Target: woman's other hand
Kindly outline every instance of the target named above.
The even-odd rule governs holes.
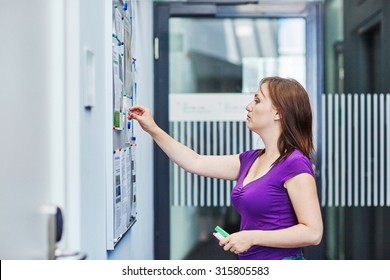
[[[252,240],[252,236],[253,232],[249,231],[241,231],[229,235],[229,236],[220,240],[219,244],[225,251],[229,251],[236,254],[243,253],[247,251],[253,244]]]

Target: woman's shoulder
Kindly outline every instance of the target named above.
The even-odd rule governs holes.
[[[283,164],[286,167],[296,166],[303,165],[311,169],[311,163],[309,158],[303,153],[298,149],[295,149],[293,152],[284,159]]]
[[[297,175],[302,173],[306,173],[310,174],[314,177],[314,174],[312,166],[309,158],[299,150],[295,149],[292,153],[285,158],[280,164],[278,168],[281,170],[281,174],[283,174],[282,179],[283,182]]]
[[[295,165],[301,163],[306,165],[311,166],[311,163],[309,158],[301,151],[299,149],[295,149],[292,153],[285,158],[283,162],[284,162],[285,165],[289,165],[293,164]]]
[[[309,158],[304,154],[303,153],[303,152],[298,149],[294,149],[292,153],[286,158],[292,160],[301,159],[305,159],[309,160]]]

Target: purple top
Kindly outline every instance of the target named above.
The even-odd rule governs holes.
[[[289,179],[301,173],[308,173],[314,176],[312,167],[309,159],[300,151],[296,149],[285,159],[272,166],[270,170],[261,177],[243,186],[243,181],[249,170],[259,154],[259,150],[250,150],[240,154],[240,161],[241,163],[239,175],[236,186],[233,189],[231,195],[232,204],[241,216],[241,221],[240,230],[276,230],[290,227],[297,224],[297,219],[286,189],[283,184]],[[255,245],[251,247],[248,251],[239,255],[239,259],[248,260],[282,259],[286,257],[295,255],[301,252],[301,248],[275,248]]]

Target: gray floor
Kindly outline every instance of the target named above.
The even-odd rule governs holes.
[[[224,251],[222,247],[220,247],[217,240],[212,239],[204,242],[199,242],[193,249],[189,254],[186,259],[187,260],[237,260],[237,256],[233,253]]]

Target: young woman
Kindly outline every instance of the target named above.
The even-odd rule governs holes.
[[[313,151],[312,134],[312,114],[309,99],[306,91],[296,80],[277,77],[270,77],[262,79],[252,101],[246,107],[248,128],[259,135],[264,142],[265,148],[260,150],[250,150],[237,155],[216,155],[208,156],[200,155],[175,140],[157,126],[149,109],[141,106],[135,106],[129,109],[128,118],[137,120],[142,128],[153,137],[155,141],[171,160],[187,171],[203,176],[238,181],[231,194],[232,204],[241,216],[240,231],[220,240],[220,246],[238,255],[240,259],[304,259],[301,248],[307,246],[319,244],[322,238],[323,227],[321,214],[313,171],[309,158]]]

